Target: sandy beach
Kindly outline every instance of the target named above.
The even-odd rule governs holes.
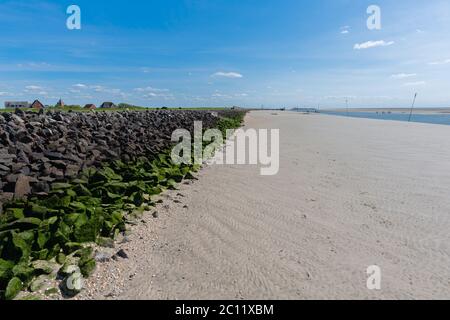
[[[164,203],[157,206],[158,218],[147,215],[141,224],[134,227],[128,242],[119,245],[128,252],[129,258],[99,265],[93,277],[87,281],[87,289],[78,298],[85,299],[450,299],[450,138],[450,126],[350,118],[321,115],[304,115],[297,113],[256,111],[247,115],[246,128],[280,128],[280,173],[274,176],[260,176],[258,166],[205,166],[199,174],[198,181],[180,186],[180,190],[167,192]],[[382,271],[382,288],[378,291],[368,290],[366,269],[371,265],[378,265]]]

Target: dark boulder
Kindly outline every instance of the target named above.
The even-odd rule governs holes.
[[[188,129],[192,134],[194,121],[201,121],[204,129],[213,127],[218,119],[206,111],[188,111],[182,110],[103,112],[91,113],[35,112],[24,112],[20,110],[13,113],[4,113],[0,115],[0,194],[13,194],[19,198],[26,197],[30,192],[40,194],[48,192],[50,183],[76,178],[82,169],[93,166],[97,167],[106,162],[121,159],[126,162],[142,157],[152,158],[172,146],[171,135],[175,129]]]

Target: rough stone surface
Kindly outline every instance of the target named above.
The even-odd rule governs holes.
[[[30,179],[29,177],[24,175],[20,175],[15,183],[15,187],[14,196],[15,199],[22,199],[26,197],[31,191],[30,184]]]
[[[75,178],[86,167],[98,167],[105,162],[118,159],[128,161],[142,156],[151,158],[170,147],[172,132],[177,129],[186,129],[193,133],[194,121],[201,121],[204,128],[214,127],[218,118],[208,111],[165,110],[78,113],[50,112],[35,113],[20,110],[15,113],[0,113],[0,204],[11,198],[11,193],[16,198],[22,199],[29,195],[49,192],[53,182],[62,182]]]

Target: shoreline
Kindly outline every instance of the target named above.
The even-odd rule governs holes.
[[[450,127],[398,122],[389,122],[318,115],[308,116],[288,112],[275,115],[269,112],[253,111],[247,115],[245,128],[281,128],[281,172],[275,177],[261,177],[257,166],[205,166],[198,175],[199,180],[163,195],[170,202],[157,206],[158,219],[145,218],[146,223],[134,227],[128,242],[122,245],[130,252],[128,260],[99,265],[97,272],[77,299],[364,299],[450,299],[450,237],[448,233],[450,226],[450,198],[450,143],[445,137],[450,134]],[[382,291],[369,291],[366,286],[366,268],[377,264],[382,270]]]
[[[411,109],[412,108],[350,108],[348,112],[360,112],[375,113],[377,112],[382,113],[382,112],[386,113],[390,112],[396,114],[409,114]],[[432,114],[436,115],[443,114],[441,115],[450,114],[450,108],[414,108],[413,111],[417,114]],[[347,109],[338,108],[340,109],[324,109],[323,112],[339,112],[346,113]]]

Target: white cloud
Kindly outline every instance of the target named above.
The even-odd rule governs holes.
[[[357,99],[357,96],[351,95],[346,96],[344,95],[336,96],[330,95],[332,96],[327,96],[323,97],[324,99],[329,100],[346,100]]]
[[[10,96],[11,94],[7,92],[0,92],[0,96]]]
[[[383,40],[378,40],[380,41],[370,41],[359,44],[355,44],[354,47],[355,50],[369,49],[370,48],[381,47],[390,46],[394,44],[396,42],[392,41],[387,42]]]
[[[103,92],[106,88],[102,86],[98,85],[93,85],[95,86],[90,86],[90,89],[92,89],[96,92]]]
[[[212,75],[214,77],[237,78],[243,78],[243,75],[239,73],[233,72],[217,72]]]
[[[350,32],[350,26],[344,26],[340,28],[341,32],[339,33],[344,34],[349,34]]]
[[[139,92],[148,92],[152,93],[165,92],[169,92],[169,90],[167,89],[162,89],[156,88],[149,86],[150,87],[139,88],[135,88],[134,91]]]
[[[245,98],[249,96],[249,94],[245,93],[241,93],[227,94],[217,91],[211,95],[211,98],[216,99],[226,99],[241,98]]]
[[[34,85],[30,85],[25,87],[26,91],[35,91],[42,90],[42,87]]]
[[[431,62],[430,61],[429,65],[439,65],[450,64],[450,59],[446,59],[446,60]]]
[[[214,99],[227,99],[231,98],[231,96],[226,94],[217,93],[213,93],[211,97]]]
[[[409,82],[404,84],[403,86],[409,86],[407,87],[414,86],[421,86],[426,85],[426,82],[424,81],[418,81],[416,82]]]
[[[391,96],[382,95],[376,96],[363,96],[365,95],[357,96],[351,95],[349,96],[328,96],[322,97],[322,99],[327,100],[336,100],[342,102],[340,103],[345,103],[345,100],[349,100],[349,103],[351,100],[362,101],[368,101],[373,102],[373,100],[390,100],[395,99]]]
[[[77,84],[72,86],[75,88],[69,91],[75,93],[80,93],[83,91],[80,89],[90,89],[97,93],[104,93],[118,96],[125,97],[128,95],[125,93],[120,89],[114,88],[110,88],[100,85],[91,85]]]
[[[28,62],[26,63],[21,63],[17,64],[17,67],[21,68],[28,67],[33,69],[40,68],[50,67],[50,64],[45,62]]]
[[[170,92],[170,90],[166,89],[155,88],[155,87],[148,86],[148,87],[139,88],[135,88],[134,91],[142,94],[142,97],[146,99],[153,99],[157,98],[167,100],[172,100],[176,98]]]
[[[119,96],[123,98],[130,96],[128,94],[124,92],[120,89],[116,88],[107,88],[102,91],[103,92],[112,95]]]
[[[171,94],[169,93],[161,93],[149,92],[145,94],[144,93],[143,98],[149,99],[158,98],[160,98],[166,100],[172,100],[176,98]]]
[[[395,74],[391,75],[391,78],[398,79],[403,79],[417,76],[417,74],[415,73],[410,74],[402,73],[398,73],[400,74]]]

